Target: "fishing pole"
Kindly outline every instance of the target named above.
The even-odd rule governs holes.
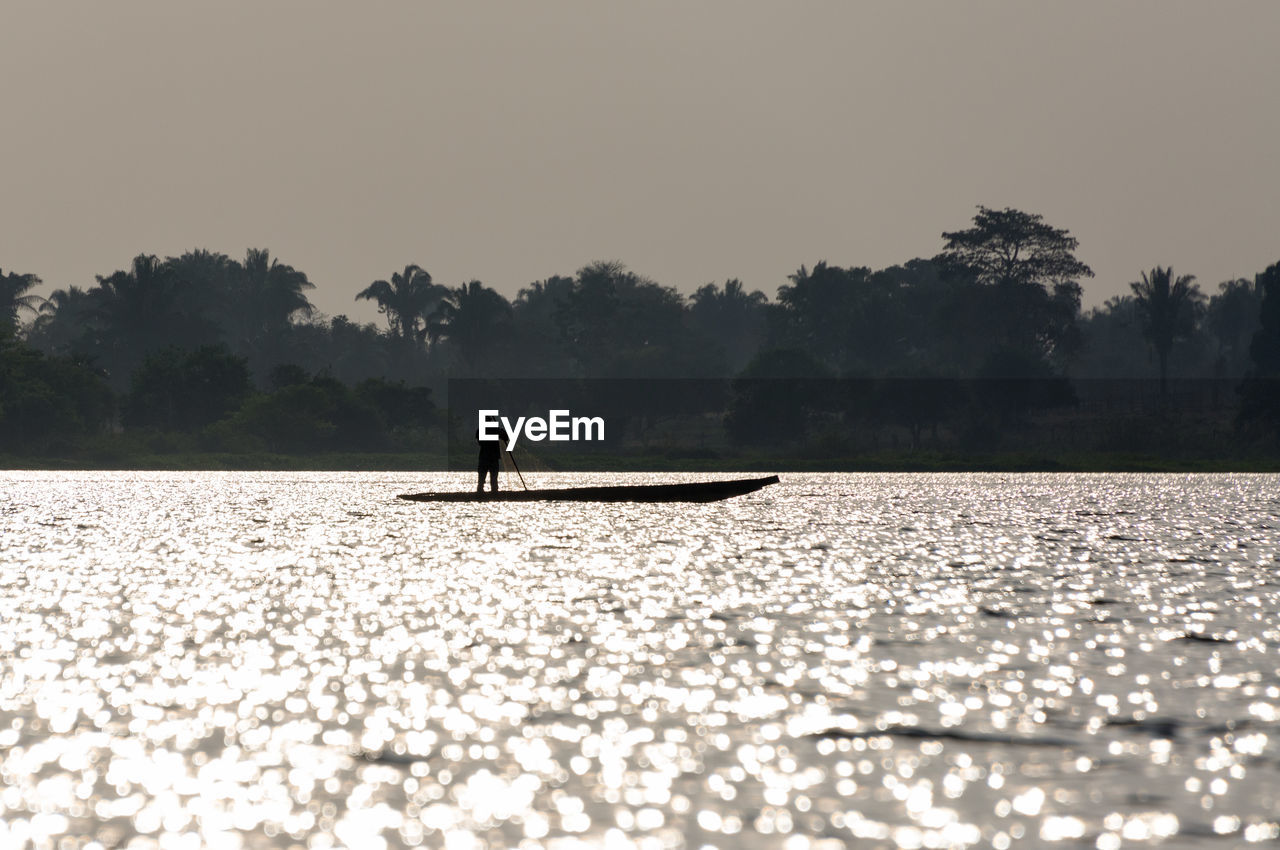
[[[511,461],[516,471],[523,488],[527,491],[528,489],[527,485],[526,485],[521,472],[512,452],[509,447],[506,450],[507,454]]]

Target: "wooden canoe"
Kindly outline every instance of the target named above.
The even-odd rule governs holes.
[[[762,478],[652,485],[618,485],[529,490],[505,490],[497,492],[430,492],[398,495],[400,499],[418,502],[569,501],[588,502],[712,502],[750,493],[769,485],[779,483],[777,475]]]

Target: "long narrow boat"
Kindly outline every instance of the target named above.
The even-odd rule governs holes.
[[[532,490],[510,490],[495,492],[432,492],[398,495],[399,499],[420,502],[556,501],[603,502],[711,502],[746,494],[779,482],[778,475],[759,478],[673,484],[596,486]]]

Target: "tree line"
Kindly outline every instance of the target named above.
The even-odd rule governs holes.
[[[1205,293],[1193,277],[1159,265],[1137,271],[1128,293],[1085,312],[1081,282],[1093,276],[1070,233],[1022,210],[979,208],[968,228],[944,233],[938,254],[878,270],[817,262],[790,275],[772,299],[734,279],[703,285],[689,296],[611,261],[592,262],[575,273],[532,282],[511,300],[477,280],[444,286],[416,263],[353,289],[353,300],[373,302],[383,318],[382,326],[319,315],[307,294],[314,288],[305,273],[256,248],[239,259],[201,249],[164,259],[144,254],[85,288],[72,286],[38,298],[36,275],[0,271],[0,434],[14,447],[109,429],[216,433],[224,446],[312,452],[351,443],[390,446],[411,443],[414,423],[431,409],[429,391],[448,377],[650,378],[654,377],[891,378],[1152,378],[1163,388],[1169,379],[1195,377],[1258,381],[1280,376],[1280,264]]]

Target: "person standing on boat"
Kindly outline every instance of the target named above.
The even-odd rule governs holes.
[[[494,439],[485,440],[477,430],[477,440],[479,444],[477,492],[483,492],[486,475],[488,476],[492,493],[498,491],[498,474],[501,463],[501,454],[505,447],[505,442],[500,432]]]

